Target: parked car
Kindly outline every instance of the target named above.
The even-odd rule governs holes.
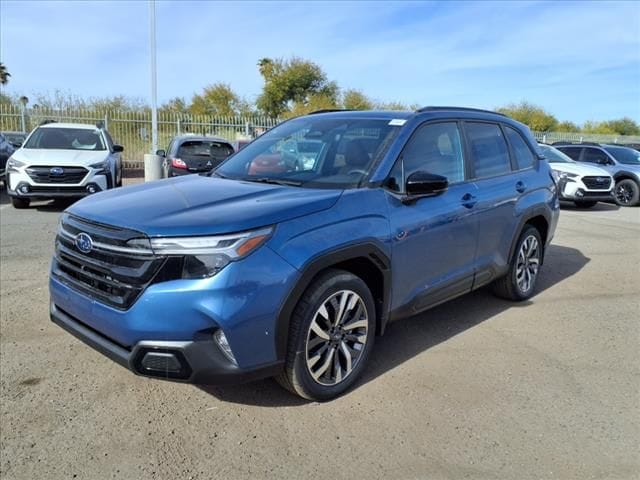
[[[582,142],[571,143],[565,142],[556,142],[552,145],[575,161],[595,164],[606,171],[613,177],[615,182],[614,193],[614,198],[619,206],[632,206],[640,204],[640,152],[631,148],[617,145]]]
[[[4,179],[5,175],[6,164],[10,156],[14,153],[15,149],[14,145],[7,139],[4,133],[0,133],[0,179]]]
[[[164,173],[164,177],[171,177],[194,173],[206,173],[216,167],[229,156],[234,153],[234,148],[229,142],[221,138],[189,135],[174,137],[166,151],[160,150],[156,153],[165,159],[163,163]]]
[[[28,135],[26,132],[16,132],[9,131],[5,132],[2,132],[8,142],[12,144],[16,148],[21,147],[25,140]]]
[[[576,206],[583,208],[590,208],[594,206],[600,201],[613,201],[613,178],[605,170],[591,165],[578,163],[552,146],[544,144],[539,144],[539,148],[550,164],[553,174],[558,186],[558,192],[560,200],[575,202]]]
[[[382,336],[388,323],[407,317],[491,283],[499,296],[519,302],[533,296],[541,266],[558,221],[559,202],[550,167],[539,153],[528,127],[497,113],[452,107],[426,107],[415,112],[347,111],[313,114],[286,121],[252,142],[208,175],[192,175],[100,193],[74,204],[62,215],[50,277],[51,320],[138,375],[198,383],[228,383],[275,376],[283,386],[307,399],[330,400],[352,386],[369,362],[376,334]],[[292,162],[287,171],[247,173],[257,157],[268,155],[290,156],[290,142],[319,142],[316,162]]]
[[[11,155],[7,163],[7,191],[15,208],[28,208],[31,198],[52,199],[64,197],[80,197],[120,186],[122,181],[122,163],[120,154],[123,150],[122,146],[114,144],[107,130],[95,125],[50,122],[39,126],[31,132],[23,145]]]

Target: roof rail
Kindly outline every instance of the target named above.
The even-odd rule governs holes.
[[[601,146],[601,144],[596,142],[584,141],[556,141],[551,144],[552,146],[561,145],[582,145],[597,146]]]
[[[39,123],[39,126],[41,126],[53,123],[57,123],[57,121],[52,119],[45,119]]]
[[[307,115],[310,115],[324,113],[338,112],[349,111],[354,111],[351,109],[322,109],[318,110],[307,113]]]
[[[499,112],[488,110],[473,108],[466,107],[444,106],[427,106],[416,110],[416,113],[421,113],[431,111],[463,111],[485,113],[489,113],[503,116],[506,117],[508,116]]]

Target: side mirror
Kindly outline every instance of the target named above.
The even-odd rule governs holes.
[[[115,144],[114,143],[113,148],[114,153],[119,153],[124,151],[124,150],[123,146]]]
[[[161,149],[159,150],[157,150],[156,153],[157,156],[166,157],[166,151]]]
[[[445,192],[448,188],[448,182],[447,178],[443,176],[420,171],[418,171],[413,173],[407,178],[405,188],[407,196],[407,200],[411,201],[418,197],[431,196],[435,196]]]

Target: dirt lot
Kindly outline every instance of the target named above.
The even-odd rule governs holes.
[[[47,277],[59,207],[43,203],[25,211],[13,210],[3,192],[0,209],[1,280],[0,355],[1,473],[3,479],[120,478],[124,479],[331,478],[455,479],[602,478],[632,479],[640,477],[640,212],[602,204],[589,211],[563,210],[557,234],[540,278],[539,293],[527,304],[513,305],[480,291],[392,327],[375,346],[372,364],[355,390],[327,404],[306,403],[285,392],[270,380],[236,387],[199,387],[138,378],[89,348],[48,320]]]

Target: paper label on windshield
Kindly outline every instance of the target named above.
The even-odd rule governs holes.
[[[407,120],[405,119],[392,119],[389,123],[388,125],[397,126],[401,126],[405,124]]]

